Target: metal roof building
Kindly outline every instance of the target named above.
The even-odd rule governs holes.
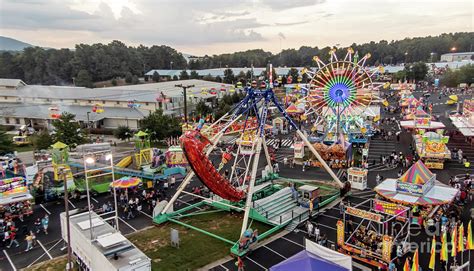
[[[138,128],[140,120],[157,109],[162,109],[165,114],[176,115],[182,114],[184,105],[183,89],[175,86],[176,84],[189,85],[194,85],[194,87],[188,88],[187,95],[189,110],[200,100],[207,101],[228,92],[234,86],[219,83],[200,80],[184,80],[145,84],[100,88],[93,89],[89,88],[69,86],[56,86],[28,85],[17,79],[0,79],[0,124],[18,126],[28,124],[39,127],[51,127],[50,108],[56,108],[61,112],[68,112],[76,115],[76,120],[86,125],[87,121],[93,122],[93,126],[99,128],[115,128],[121,125],[128,126],[133,129]],[[101,114],[92,111],[97,105],[105,110]],[[211,89],[215,89],[217,94],[211,94]],[[157,98],[165,96],[166,102]]]

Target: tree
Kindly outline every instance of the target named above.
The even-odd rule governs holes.
[[[189,76],[186,70],[182,70],[180,73],[180,80],[184,80],[189,79]]]
[[[460,81],[460,74],[458,71],[454,71],[450,69],[447,69],[445,73],[443,75],[440,80],[440,84],[449,87],[456,87],[459,85]]]
[[[408,79],[412,80],[413,79],[417,81],[424,80],[428,71],[428,66],[423,62],[418,62],[413,64],[405,67],[406,74]]]
[[[206,81],[214,81],[214,77],[210,74],[206,75],[202,78],[202,79]]]
[[[173,75],[172,80],[175,81],[179,80],[179,79],[177,75]]]
[[[222,79],[219,75],[215,77],[214,81],[216,82],[220,82],[221,84],[222,80]]]
[[[192,70],[190,74],[190,78],[193,79],[199,79],[199,74],[194,70]]]
[[[128,71],[125,75],[125,81],[127,84],[131,84],[133,79],[133,75],[129,72]]]
[[[179,119],[168,115],[163,114],[163,110],[159,109],[154,112],[150,114],[141,121],[141,127],[150,133],[150,138],[152,141],[161,140],[171,136],[180,136],[182,131],[181,128],[181,123]]]
[[[117,86],[118,84],[117,80],[115,79],[117,78],[113,78],[111,81],[111,83],[113,86]]]
[[[54,142],[60,141],[64,143],[73,148],[88,141],[83,130],[75,119],[75,115],[67,112],[63,112],[59,119],[53,120],[52,124],[55,132],[53,138]]]
[[[473,64],[469,64],[469,65],[464,66],[459,69],[460,77],[460,82],[463,83],[470,85],[474,83],[474,66]]]
[[[122,140],[126,140],[130,139],[133,135],[132,131],[131,130],[128,126],[118,126],[113,132],[114,136],[118,139]]]
[[[156,71],[155,71],[152,76],[152,80],[155,82],[159,82],[160,80],[160,76],[158,72]]]
[[[294,68],[291,68],[288,72],[287,76],[292,76],[292,83],[293,83],[297,82],[297,78],[299,74],[298,70]]]
[[[232,69],[229,68],[224,70],[224,83],[232,84],[233,83],[235,79],[234,74]]]
[[[212,109],[208,106],[207,106],[205,102],[201,100],[196,105],[196,113],[201,116],[205,116],[211,113],[212,113]]]
[[[11,138],[7,135],[5,130],[4,126],[0,126],[0,153],[7,153],[13,151],[13,146]]]
[[[52,137],[47,130],[41,130],[37,135],[34,141],[33,140],[33,145],[36,150],[41,150],[50,148],[50,146],[54,143]]]
[[[131,83],[134,84],[138,84],[139,83],[139,79],[137,75],[133,75],[132,78],[132,79]]]
[[[77,77],[75,79],[75,85],[85,87],[89,87],[89,88],[93,86],[92,83],[92,79],[87,70],[80,70],[78,73]]]

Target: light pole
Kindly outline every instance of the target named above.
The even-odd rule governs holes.
[[[408,52],[405,52],[404,56],[405,54],[405,63],[406,65],[407,61]]]
[[[433,55],[436,53],[432,52],[430,54],[430,62],[433,63]]]
[[[187,123],[187,89],[195,86],[193,85],[188,85],[184,86],[181,84],[177,84],[179,85],[175,85],[175,87],[178,87],[183,89],[184,103],[184,115],[185,123]]]
[[[66,173],[64,168],[61,168],[60,171],[64,184],[64,200],[66,217],[66,221],[67,239],[67,261],[66,270],[70,270],[72,269],[71,252],[71,248],[70,241],[71,243],[70,232],[70,221],[69,206],[68,189],[67,182]]]
[[[170,61],[170,70],[172,70],[173,61]]]

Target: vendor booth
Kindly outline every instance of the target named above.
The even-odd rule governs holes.
[[[444,185],[436,181],[436,175],[429,170],[421,160],[412,165],[399,179],[387,179],[374,188],[376,193],[386,199],[393,202],[397,202],[402,204],[426,206],[446,204],[451,203],[457,194],[459,190]]]
[[[0,214],[5,217],[21,217],[25,215],[29,215],[33,213],[32,204],[31,202],[33,198],[29,192],[27,186],[27,182],[25,178],[19,177],[14,177],[0,180]]]
[[[347,170],[348,181],[351,183],[351,187],[355,189],[361,190],[365,190],[367,187],[367,178],[368,170],[362,168],[352,167]]]
[[[444,169],[444,161],[451,158],[451,153],[446,145],[449,141],[449,137],[433,132],[425,132],[427,133],[413,135],[416,151],[421,160],[423,161],[427,168],[434,169]]]
[[[395,246],[401,244],[407,251],[410,241],[410,225],[408,217],[409,212],[409,208],[401,205],[392,206],[385,208],[380,203],[372,199],[368,199],[354,206],[344,206],[344,210],[343,219],[337,222],[337,245],[340,252],[349,255],[358,260],[380,269],[386,269],[390,263],[395,259],[396,255],[392,255]],[[356,228],[346,227],[349,220],[358,223]]]

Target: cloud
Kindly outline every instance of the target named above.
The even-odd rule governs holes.
[[[290,22],[286,23],[275,23],[276,26],[294,26],[308,23],[311,21],[307,20],[303,20],[305,21]]]
[[[259,3],[265,6],[267,6],[273,9],[283,10],[287,9],[304,7],[313,6],[326,2],[326,0],[260,0]]]

